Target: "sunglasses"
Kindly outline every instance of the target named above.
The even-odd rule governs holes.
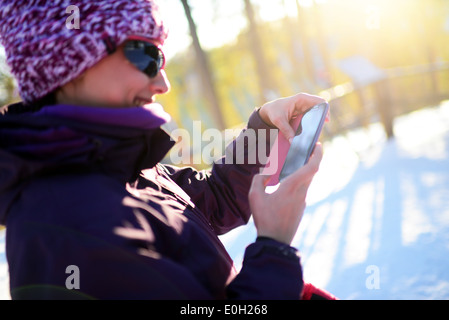
[[[166,60],[163,51],[156,45],[149,40],[145,38],[135,37],[131,37],[125,41],[123,48],[126,59],[141,71],[151,78],[156,77],[160,70],[164,68]]]

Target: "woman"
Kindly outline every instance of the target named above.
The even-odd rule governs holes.
[[[314,294],[327,298],[332,296],[303,283],[298,251],[290,246],[304,210],[307,189],[321,161],[322,151],[318,144],[309,163],[286,180],[274,194],[266,194],[264,190],[265,176],[257,175],[263,164],[229,164],[229,160],[216,165],[208,172],[159,164],[174,143],[161,127],[170,118],[155,101],[156,96],[169,91],[170,85],[164,70],[164,57],[161,49],[167,34],[154,1],[78,1],[80,29],[67,28],[66,1],[33,1],[20,4],[14,1],[2,1],[0,8],[0,33],[10,67],[17,80],[23,102],[5,107],[0,118],[0,223],[7,226],[6,248],[10,274],[11,295],[13,299],[43,298],[146,299],[296,299]],[[246,130],[279,128],[288,138],[294,136],[288,122],[293,117],[323,100],[317,97],[301,94],[268,103],[252,113]],[[246,250],[242,270],[237,273],[229,256],[217,236],[247,222],[252,213],[259,236]],[[257,146],[271,143],[258,137]],[[243,137],[239,137],[228,148],[234,148]]]

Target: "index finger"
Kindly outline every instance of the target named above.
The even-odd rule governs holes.
[[[305,93],[301,93],[294,96],[295,100],[295,110],[299,112],[299,113],[303,113],[314,106],[326,102],[326,100],[319,96],[307,94]]]
[[[283,184],[297,184],[299,180],[304,181],[310,182],[318,170],[323,156],[323,151],[321,143],[318,142],[315,146],[314,150],[308,162],[289,176],[283,180]]]
[[[315,146],[314,150],[311,156],[305,166],[310,166],[308,167],[312,170],[315,170],[315,174],[318,171],[321,161],[323,157],[323,151],[322,144],[319,142],[317,142]]]

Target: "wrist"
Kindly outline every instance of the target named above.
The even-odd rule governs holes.
[[[279,234],[272,232],[258,232],[257,234],[257,238],[255,239],[271,239],[275,241],[279,242],[286,245],[290,245],[293,238],[294,237],[289,237],[285,234]]]

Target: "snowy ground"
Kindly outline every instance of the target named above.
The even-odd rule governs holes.
[[[5,252],[5,231],[1,229],[0,234],[0,300],[3,300],[10,299],[9,290],[8,269],[6,261]]]
[[[396,139],[387,142],[380,126],[376,124],[367,129],[352,132],[344,137],[338,137],[324,146],[325,153],[320,169],[309,191],[308,206],[293,244],[301,251],[305,280],[330,291],[342,299],[449,299],[449,101],[436,108],[425,109],[396,119],[395,124]],[[222,238],[237,264],[241,263],[243,248],[255,239],[256,233],[252,224],[235,230]]]
[[[307,209],[293,243],[301,251],[305,280],[327,289],[342,299],[449,299],[449,101],[435,108],[429,108],[396,119],[395,124],[396,139],[387,142],[380,125],[376,124],[367,129],[356,131],[325,144],[325,153],[320,169],[309,191]],[[221,237],[239,267],[245,247],[256,238],[255,227],[251,223]],[[0,230],[0,299],[9,299],[7,269],[4,251],[4,232]]]

